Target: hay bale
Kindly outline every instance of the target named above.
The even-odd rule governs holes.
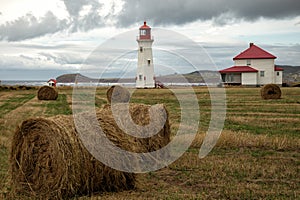
[[[111,86],[107,91],[107,95],[108,103],[111,104],[112,100],[115,103],[125,103],[129,102],[130,98],[130,94],[128,90],[127,89],[117,85],[115,86]]]
[[[154,127],[150,126],[148,131],[151,131],[157,127],[154,126],[159,126],[164,119],[166,120],[161,129],[157,131],[157,134],[151,137],[143,138],[137,138],[129,135],[122,130],[118,126],[112,112],[111,105],[105,105],[97,112],[97,116],[106,120],[112,122],[114,127],[118,127],[118,131],[125,137],[126,136],[132,140],[136,141],[135,147],[137,153],[144,152],[150,152],[158,150],[167,145],[170,141],[170,128],[167,110],[163,104],[158,104],[153,106],[153,113],[155,113],[155,117],[153,120],[152,118]],[[142,104],[129,104],[129,111],[132,121],[136,124],[140,126],[147,126],[150,122],[150,115],[149,110],[151,106]],[[117,114],[122,115],[127,111],[125,104],[116,104],[114,109],[117,110]],[[137,127],[126,127],[126,129],[132,131],[130,132],[139,131]],[[130,118],[125,118],[125,121],[122,121],[122,124],[130,124]]]
[[[38,91],[38,95],[37,95],[39,100],[56,100],[58,96],[58,93],[55,88],[48,86],[45,86],[41,87]]]
[[[9,90],[17,90],[16,87],[12,86],[11,87],[10,85]]]
[[[268,84],[264,86],[263,86],[261,90],[261,97],[264,99],[280,99],[281,97],[281,90],[279,86],[275,84]]]
[[[38,118],[26,120],[17,129],[13,138],[10,161],[13,194],[29,196],[30,198],[49,199],[63,199],[74,196],[90,194],[95,192],[104,191],[118,191],[131,189],[135,188],[136,174],[121,172],[106,166],[97,160],[86,150],[81,141],[75,127],[72,116],[57,116],[49,119]],[[156,135],[150,138],[141,139],[130,136],[123,132],[117,125],[108,104],[101,109],[97,111],[97,120],[107,137],[117,146],[127,151],[136,152],[145,152],[157,150],[169,143],[170,139],[170,128],[167,120],[161,131]],[[133,119],[137,124],[144,125],[149,123],[149,114],[148,110],[150,106],[142,105],[130,105],[130,111]],[[88,113],[84,113],[80,115],[88,120],[92,116]],[[162,110],[163,106],[158,104],[157,109]]]
[[[75,129],[72,118],[68,116],[58,116],[60,117],[46,119],[40,118],[31,119],[24,121],[16,131],[13,140],[10,161],[13,193],[17,195],[24,195],[31,198],[46,199],[63,199],[77,195],[84,195],[99,191],[117,191],[134,188],[135,184],[135,175],[114,170],[97,161],[86,149],[83,145]]]

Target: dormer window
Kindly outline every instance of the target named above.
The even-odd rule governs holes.
[[[247,60],[247,66],[251,66],[251,60]]]

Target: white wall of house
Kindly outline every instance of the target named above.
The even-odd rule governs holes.
[[[255,72],[253,73],[242,73],[241,76],[242,85],[257,85],[257,73]]]
[[[282,85],[282,82],[283,78],[282,80],[283,74],[283,72],[281,71],[275,71],[274,75],[275,79],[275,84]]]
[[[257,84],[262,85],[271,83],[275,83],[274,64],[274,59],[254,59],[250,60],[245,59],[241,60],[235,60],[235,66],[247,66],[247,65],[253,68],[258,70],[257,80]]]

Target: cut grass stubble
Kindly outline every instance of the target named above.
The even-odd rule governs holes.
[[[210,117],[210,104],[208,89],[195,87],[195,92],[198,98],[200,109],[200,125],[197,136],[189,150],[178,160],[164,169],[139,176],[139,183],[136,190],[117,193],[108,193],[96,194],[89,197],[82,197],[78,199],[159,199],[283,199],[297,199],[300,195],[299,184],[300,147],[299,122],[300,105],[298,102],[300,97],[299,88],[282,88],[282,97],[278,100],[262,100],[258,88],[226,88],[228,110],[224,128],[217,145],[209,155],[203,159],[198,158],[199,149],[209,125]],[[136,90],[131,98],[131,103],[144,103],[149,104],[164,103],[169,111],[172,135],[176,134],[180,121],[180,106],[173,93],[166,89],[159,90]],[[71,114],[70,104],[68,100],[72,94],[71,89],[60,90],[57,102],[36,104],[36,109],[45,110],[44,115],[53,116],[60,114]],[[0,198],[5,199],[10,191],[7,161],[9,152],[5,146],[0,147],[0,179]],[[2,106],[8,103],[12,105],[0,108],[0,115],[3,111],[2,117],[25,104],[19,102],[28,101],[34,97],[36,91],[28,91],[28,96],[18,91],[12,91],[11,102],[1,98]],[[98,88],[96,95],[96,107],[106,103],[104,99],[107,88]],[[4,137],[10,137],[6,133]],[[1,130],[7,128],[2,126]]]

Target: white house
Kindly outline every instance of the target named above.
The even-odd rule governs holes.
[[[56,87],[57,81],[54,79],[49,79],[51,80],[47,81],[48,86]]]
[[[283,69],[275,66],[275,60],[277,57],[264,50],[257,46],[252,43],[251,42],[249,48],[244,51],[235,57],[233,59],[236,64],[232,67],[219,71],[222,77],[222,81],[226,84],[231,85],[237,85],[258,86],[273,83],[273,84],[282,85]]]
[[[136,87],[139,88],[154,88],[155,86],[154,68],[153,61],[152,45],[154,40],[153,39],[151,35],[151,28],[144,21],[144,25],[140,27],[139,31],[139,35],[137,39],[138,45],[138,62],[136,80]]]

